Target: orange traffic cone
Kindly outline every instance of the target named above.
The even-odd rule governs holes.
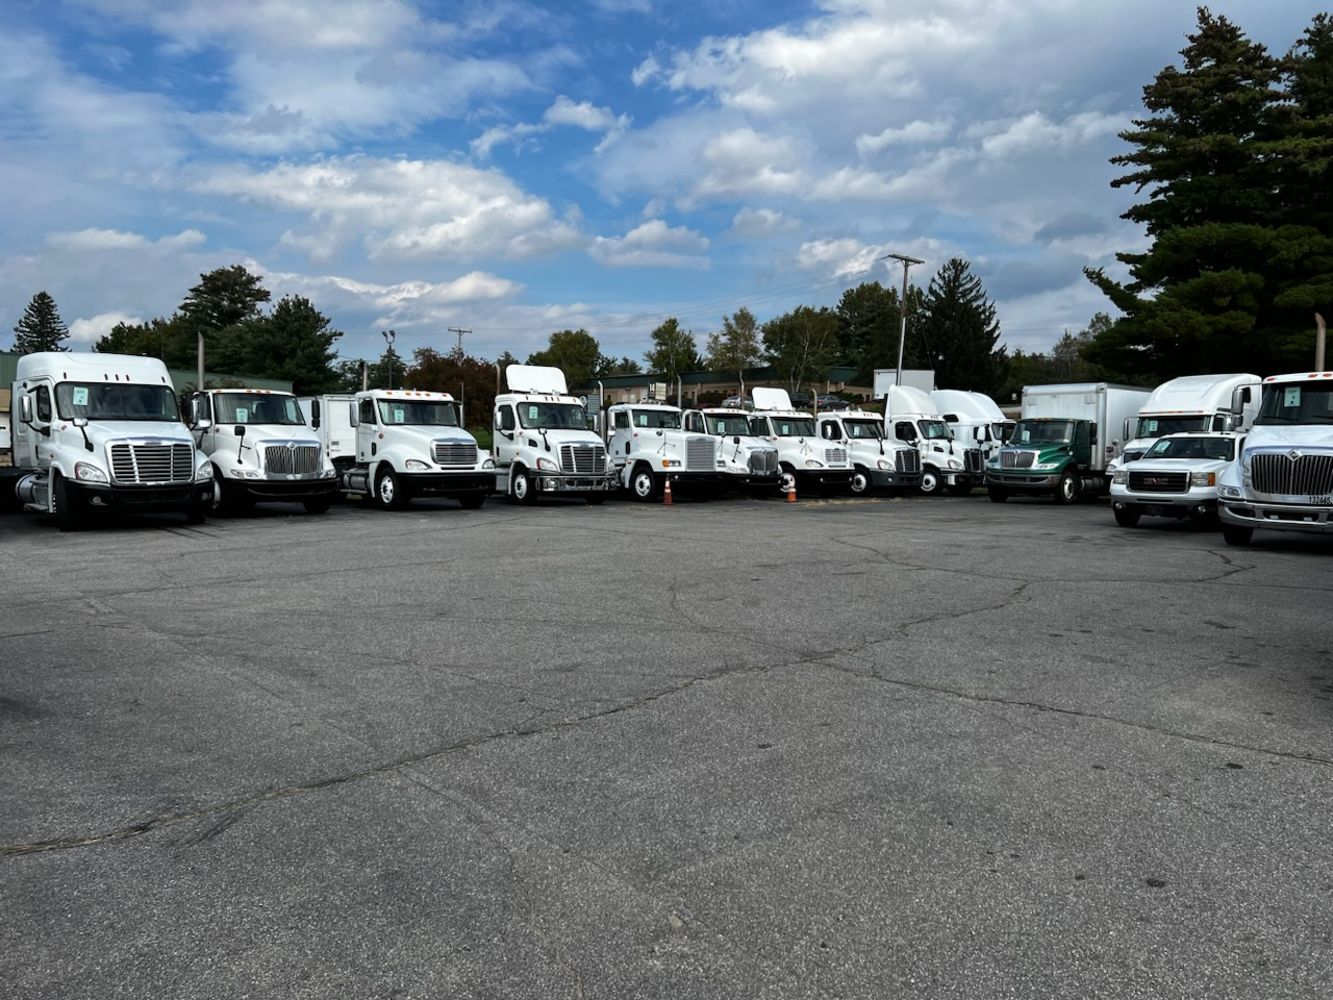
[[[786,495],[786,502],[791,503],[796,503],[797,501],[796,487],[794,481],[793,481]]]
[[[670,479],[668,477],[665,482],[663,497],[663,502],[665,505],[669,505],[673,504],[672,492]]]

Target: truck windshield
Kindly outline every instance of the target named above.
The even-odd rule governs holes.
[[[922,437],[928,440],[949,439],[951,435],[947,423],[941,420],[919,420],[919,426]]]
[[[842,423],[846,436],[850,439],[879,439],[884,437],[883,427],[879,421],[859,419],[844,419]]]
[[[300,425],[305,423],[295,397],[257,393],[228,392],[216,394],[214,398],[215,418],[218,423],[233,424]]]
[[[992,432],[996,440],[1007,443],[1014,433],[1015,425],[1014,421],[1005,421],[1005,422],[992,424]]]
[[[772,422],[776,435],[780,437],[814,437],[816,432],[813,418],[771,417]]]
[[[154,421],[180,421],[175,395],[169,387],[158,385],[61,382],[55,387],[58,413],[62,419],[85,418],[92,420]]]
[[[730,436],[737,435],[746,436],[750,435],[749,420],[744,413],[739,412],[722,415],[714,414],[705,414],[704,417],[708,433],[720,436]]]
[[[1192,416],[1143,416],[1138,419],[1135,437],[1141,438],[1158,437],[1169,434],[1208,430],[1210,419],[1207,415]]]
[[[388,425],[457,426],[457,416],[453,404],[449,402],[406,399],[380,399],[378,403],[382,423]]]
[[[520,424],[525,428],[540,429],[571,429],[586,430],[588,425],[585,410],[581,405],[571,403],[521,402],[516,405]]]
[[[1333,385],[1328,382],[1318,383],[1274,383],[1264,387],[1260,413],[1255,421],[1255,425],[1294,424],[1333,424]]]
[[[1150,448],[1144,457],[1171,459],[1207,459],[1229,461],[1234,458],[1234,440],[1227,438],[1187,438],[1164,438],[1159,440]]]
[[[1033,444],[1049,444],[1068,443],[1072,436],[1072,424],[1068,421],[1036,420],[1032,421],[1020,420],[1016,425],[1010,443],[1022,445]]]
[[[679,429],[681,425],[681,418],[679,412],[663,410],[635,409],[632,413],[632,423],[634,427],[654,429]]]

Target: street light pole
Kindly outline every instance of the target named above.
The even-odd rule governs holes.
[[[900,313],[901,319],[897,366],[895,377],[895,385],[901,386],[902,369],[904,361],[904,351],[907,317],[908,272],[911,265],[925,264],[923,260],[891,252],[878,260],[895,259],[901,262],[903,266],[903,274],[902,297],[900,301]]]
[[[381,331],[387,345],[387,350],[386,352],[389,372],[388,376],[389,382],[388,388],[393,389],[393,370],[392,372],[393,359],[392,350],[394,341],[396,337],[396,331],[391,330]]]

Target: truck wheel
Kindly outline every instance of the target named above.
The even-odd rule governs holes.
[[[1247,527],[1223,523],[1222,532],[1225,543],[1229,546],[1236,547],[1247,547],[1251,542],[1254,529]]]
[[[869,493],[871,484],[869,475],[864,467],[858,466],[854,469],[850,485],[851,493],[856,496],[863,496]]]
[[[994,503],[1005,503],[1009,497],[1009,491],[1001,487],[989,486],[987,489],[987,494],[990,501]]]
[[[788,465],[783,464],[781,468],[779,479],[779,492],[785,496],[793,492],[796,488],[796,478],[794,470]]]
[[[659,490],[659,485],[656,476],[648,465],[641,463],[635,467],[631,480],[631,490],[635,498],[642,502],[656,500]]]
[[[61,532],[79,531],[83,526],[83,505],[68,487],[66,481],[57,471],[53,470],[51,487],[57,521]]]
[[[923,468],[920,486],[920,492],[924,495],[937,495],[942,491],[943,479],[937,470],[928,466]]]
[[[1057,504],[1064,505],[1071,505],[1078,499],[1080,491],[1080,480],[1075,470],[1067,469],[1061,477],[1056,488],[1055,499]]]
[[[515,502],[526,505],[533,505],[537,499],[537,491],[531,477],[522,466],[514,466],[511,471],[511,496]]]
[[[307,499],[302,502],[306,512],[312,514],[324,514],[329,510],[332,504],[332,497],[320,497],[316,498]]]
[[[1127,508],[1118,508],[1114,510],[1114,516],[1116,521],[1119,526],[1127,528],[1134,528],[1138,526],[1141,516],[1138,512],[1132,510]]]
[[[407,501],[399,479],[391,468],[386,468],[376,479],[374,496],[376,505],[384,509],[398,510],[402,508]]]
[[[485,492],[479,491],[472,493],[464,494],[458,497],[460,503],[463,509],[473,510],[478,509],[483,505],[486,498]]]

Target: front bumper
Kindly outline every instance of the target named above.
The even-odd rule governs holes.
[[[397,473],[399,481],[406,490],[409,496],[441,496],[452,497],[480,492],[489,493],[493,491],[495,486],[495,474],[489,471],[467,471],[463,472]]]
[[[1225,523],[1252,528],[1328,533],[1333,532],[1333,506],[1318,506],[1303,504],[1227,499],[1219,501],[1218,511],[1220,519]]]
[[[317,479],[269,480],[237,479],[224,478],[224,481],[229,489],[256,502],[273,501],[296,501],[335,496],[339,487],[339,480],[335,474],[327,478]]]
[[[541,493],[566,493],[610,492],[615,489],[617,484],[614,476],[572,476],[540,472],[534,474],[535,485]]]
[[[798,487],[807,486],[850,488],[853,476],[853,469],[802,469],[794,472]]]
[[[920,472],[899,472],[895,470],[889,470],[867,469],[868,480],[873,488],[882,488],[919,487],[922,477]]]
[[[1036,492],[1053,491],[1059,483],[1062,473],[1025,474],[1014,471],[1004,471],[998,472],[986,471],[985,476],[985,485],[1003,488],[1015,492]]]
[[[727,473],[727,482],[731,485],[752,489],[771,488],[776,489],[780,484],[781,473],[777,472],[771,473],[755,473],[747,471],[741,472]]]
[[[1132,491],[1113,485],[1111,489],[1111,501],[1114,509],[1132,511],[1143,515],[1167,517],[1181,519],[1189,516],[1206,517],[1216,516],[1218,508],[1218,497],[1215,489],[1189,491],[1184,493],[1153,493]]]
[[[211,505],[214,487],[213,480],[162,486],[93,485],[65,479],[66,487],[78,495],[85,509],[93,511],[107,511],[128,513],[181,512],[197,507]]]

